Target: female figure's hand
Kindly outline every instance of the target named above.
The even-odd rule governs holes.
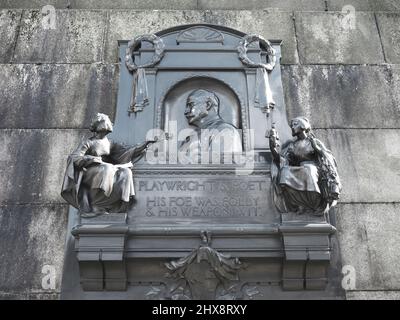
[[[272,156],[276,164],[279,165],[280,161],[280,157],[279,150],[278,150],[280,146],[279,140],[279,136],[275,128],[272,128],[269,133],[269,144]]]
[[[85,164],[85,166],[87,166],[97,163],[101,163],[103,162],[101,157],[97,156],[88,155],[84,156]]]

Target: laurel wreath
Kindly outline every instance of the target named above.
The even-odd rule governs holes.
[[[165,53],[165,46],[161,38],[153,34],[147,34],[136,37],[132,40],[128,42],[128,46],[126,50],[125,62],[128,69],[131,72],[135,71],[139,68],[145,68],[152,67],[159,63],[163,57]],[[151,60],[147,64],[139,65],[135,64],[133,57],[133,52],[135,51],[142,41],[151,43],[154,47],[155,53]]]
[[[270,42],[259,35],[252,34],[245,36],[241,39],[237,48],[239,54],[239,58],[242,63],[250,67],[260,67],[264,68],[269,71],[272,71],[276,63],[276,53]],[[252,43],[257,41],[259,41],[260,47],[265,49],[267,53],[268,61],[266,64],[262,63],[256,63],[249,59],[247,55],[248,46]]]

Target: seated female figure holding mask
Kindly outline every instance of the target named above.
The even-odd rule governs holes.
[[[108,116],[104,114],[98,113],[92,122],[90,129],[94,134],[90,138],[83,140],[77,148],[69,157],[61,194],[66,201],[79,210],[81,215],[86,217],[95,216],[103,213],[118,212],[122,212],[126,211],[130,200],[135,194],[132,171],[133,166],[132,161],[142,156],[148,145],[155,142],[155,140],[145,142],[133,147],[127,147],[109,140],[106,136],[113,130],[113,126]]]

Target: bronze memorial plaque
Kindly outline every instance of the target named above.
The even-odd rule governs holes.
[[[70,236],[68,242],[61,295],[63,299],[119,298],[124,299],[244,299],[327,298],[340,296],[338,280],[338,257],[331,211],[340,195],[341,189],[335,157],[314,134],[308,118],[300,117],[287,121],[280,71],[281,41],[214,25],[199,24],[178,26],[152,34],[140,35],[129,41],[119,41],[120,71],[116,117],[112,120],[105,114],[97,114],[91,125],[91,131],[69,156],[61,194],[70,205]]]

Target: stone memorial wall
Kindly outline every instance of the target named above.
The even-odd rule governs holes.
[[[67,157],[87,134],[91,119],[98,112],[107,113],[113,121],[117,112],[117,97],[121,68],[118,40],[129,40],[136,36],[186,24],[212,24],[236,29],[248,34],[255,33],[272,40],[282,40],[280,66],[287,119],[303,115],[310,119],[315,133],[336,156],[343,187],[341,197],[330,218],[337,231],[332,246],[339,255],[338,270],[344,265],[348,277],[355,270],[355,285],[350,285],[344,293],[346,299],[400,299],[400,253],[398,249],[400,200],[400,2],[395,0],[352,0],[218,1],[214,0],[134,1],[49,0],[45,1],[3,0],[0,4],[0,112],[0,299],[59,299],[66,253],[66,240],[72,227],[68,222],[69,206],[60,195]],[[265,221],[265,207],[272,204],[260,195],[265,186],[265,180],[255,176],[245,183],[229,183],[228,188],[236,186],[238,195],[246,188],[255,192],[252,198],[231,197],[232,192],[212,198],[202,196],[202,191],[223,188],[225,182],[187,177],[159,179],[143,174],[136,183],[146,214],[140,219],[162,221],[171,216],[203,220],[205,214],[224,214],[218,207],[231,206],[230,214],[246,215],[254,222]],[[55,7],[55,26],[43,20],[42,7],[49,4]],[[272,279],[279,271],[279,264],[269,272]],[[147,262],[141,258],[138,265],[145,270]],[[155,196],[154,191],[168,189],[163,195]],[[336,283],[340,283],[341,275],[335,274]],[[176,187],[182,191],[178,197],[175,192]]]

